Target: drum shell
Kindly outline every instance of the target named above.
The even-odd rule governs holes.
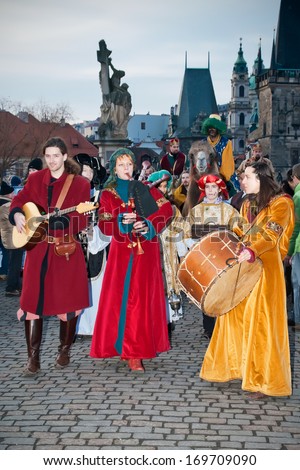
[[[178,281],[181,288],[191,300],[205,313],[210,316],[215,317],[225,314],[240,303],[244,298],[248,296],[261,276],[262,268],[262,261],[258,258],[252,263],[245,261],[241,263],[237,263],[237,255],[244,246],[239,240],[236,235],[228,230],[219,230],[210,233],[199,240],[191,249],[179,266],[177,274]]]

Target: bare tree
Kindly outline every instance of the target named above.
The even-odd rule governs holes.
[[[0,177],[2,179],[9,169],[22,161],[28,161],[40,155],[42,143],[49,138],[58,126],[67,121],[72,119],[72,109],[66,104],[62,103],[52,107],[42,100],[32,106],[25,106],[20,102],[15,102],[8,98],[0,97]],[[39,126],[27,125],[36,118],[42,124]],[[27,123],[20,121],[19,117],[23,119],[25,115],[27,118]]]
[[[0,97],[0,110],[4,111],[8,111],[15,115],[17,115],[22,109],[22,103],[17,101],[12,101],[10,98]]]
[[[60,123],[63,121],[68,122],[73,120],[73,111],[69,105],[65,103],[59,103],[54,106],[49,105],[47,102],[42,99],[32,105],[24,105],[19,101],[14,101],[9,98],[0,97],[0,111],[8,111],[15,115],[17,115],[22,112],[26,112],[42,122],[47,122]]]
[[[26,140],[26,135],[22,130],[20,133],[20,128],[17,123],[16,119],[8,113],[2,112],[0,110],[0,171],[1,181],[7,170],[16,164],[19,160],[16,156],[18,153],[18,149],[24,147]]]
[[[60,103],[55,106],[51,106],[42,99],[36,103],[32,106],[27,106],[23,107],[24,111],[32,115],[42,122],[46,122],[59,123],[63,121],[67,122],[73,119],[73,113],[69,105],[65,103]]]

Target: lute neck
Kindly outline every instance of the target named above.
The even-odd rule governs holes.
[[[77,205],[72,207],[64,209],[55,210],[52,212],[46,215],[45,218],[48,218],[52,216],[60,216],[76,210]]]

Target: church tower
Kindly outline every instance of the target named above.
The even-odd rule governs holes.
[[[185,61],[185,68],[182,86],[180,94],[178,106],[172,107],[168,129],[168,137],[178,137],[180,140],[180,147],[183,152],[187,154],[193,141],[198,140],[202,137],[201,133],[202,121],[211,114],[218,114],[218,108],[211,76],[209,62],[207,68],[187,68],[187,58]]]
[[[259,103],[257,91],[256,86],[257,77],[262,74],[263,70],[265,69],[262,58],[261,47],[261,40],[260,40],[257,57],[254,62],[251,75],[249,79],[249,97],[251,109],[251,114],[249,124],[249,133],[254,131],[258,127],[259,115]]]
[[[273,47],[270,68],[262,71],[257,77],[256,82],[259,104],[259,116],[258,127],[248,137],[252,140],[259,140],[264,154],[268,154],[276,170],[284,172],[295,164],[300,162],[300,57],[299,53],[300,37],[300,0],[281,0],[276,37],[273,42]]]
[[[245,153],[246,142],[248,133],[249,124],[251,113],[251,109],[249,97],[249,81],[247,64],[243,56],[242,43],[241,41],[237,59],[234,65],[231,82],[231,100],[229,104],[228,115],[228,128],[231,128],[232,136],[233,149],[234,157]]]

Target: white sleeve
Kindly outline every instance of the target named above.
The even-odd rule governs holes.
[[[185,242],[181,241],[177,242],[176,243],[176,247],[178,255],[180,258],[185,256],[187,254],[188,250],[187,246],[186,246]]]
[[[93,228],[93,235],[92,239],[88,241],[88,249],[91,254],[95,254],[104,249],[111,241],[112,236],[107,236],[102,233],[100,229],[96,224]]]

